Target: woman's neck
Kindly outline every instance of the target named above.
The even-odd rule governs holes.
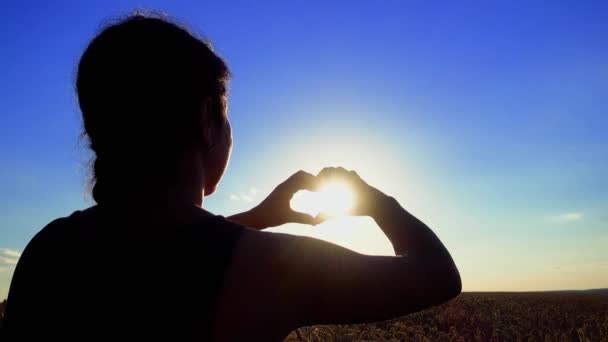
[[[101,203],[100,207],[112,208],[111,210],[127,220],[133,219],[139,222],[154,224],[185,224],[198,222],[202,219],[213,215],[202,208],[204,192],[199,186],[193,185],[180,184],[176,185],[148,189],[130,193],[126,191],[118,198],[113,199],[107,203]]]

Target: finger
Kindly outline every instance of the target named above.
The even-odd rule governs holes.
[[[319,172],[318,176],[326,175],[343,174],[348,174],[349,171],[342,167],[325,167]]]
[[[313,175],[307,172],[300,170],[289,177],[286,181],[281,184],[281,187],[293,194],[294,193],[300,190],[306,190],[313,191],[317,189],[318,179]]]
[[[335,178],[347,180],[352,178],[353,174],[345,169],[341,167],[326,167],[319,172],[317,176],[319,179],[325,181],[335,179],[337,179]]]
[[[331,177],[333,175],[335,175],[337,168],[333,167],[324,167],[317,175],[317,177],[320,179],[327,179]]]
[[[290,221],[293,223],[307,224],[311,225],[315,223],[315,218],[311,215],[299,212],[293,211],[290,215]]]

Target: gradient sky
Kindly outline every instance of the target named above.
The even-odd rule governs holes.
[[[460,269],[465,291],[578,289],[608,287],[608,43],[608,3],[604,1],[443,1],[294,1],[260,2],[202,1],[164,2],[154,1],[46,2],[14,1],[1,3],[0,57],[0,299],[6,295],[15,262],[31,237],[50,221],[93,204],[85,190],[88,154],[80,136],[81,124],[73,83],[76,64],[83,49],[105,21],[142,7],[163,10],[209,38],[233,71],[229,112],[236,140],[231,163],[218,193],[205,200],[205,206],[215,213],[227,215],[250,208],[287,176],[299,169],[316,172],[326,165],[353,168],[370,183],[398,199],[402,205],[432,227],[451,252]],[[369,218],[340,218],[316,227],[289,225],[275,230],[320,237],[364,253],[391,255],[391,245]]]

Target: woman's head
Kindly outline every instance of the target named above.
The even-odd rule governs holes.
[[[137,14],[107,27],[90,42],[79,62],[76,85],[85,131],[95,156],[93,167],[93,197],[98,203],[119,200],[125,193],[162,196],[168,188],[188,182],[209,194],[215,190],[227,164],[231,147],[231,132],[227,117],[227,84],[230,73],[224,61],[214,53],[210,45],[194,36],[182,27],[157,17],[149,17]]]

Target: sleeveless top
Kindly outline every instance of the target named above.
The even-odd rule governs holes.
[[[77,211],[68,217],[56,219],[43,228],[27,245],[16,267],[9,292],[4,323],[4,334],[19,340],[26,340],[34,335],[44,336],[46,340],[76,340],[137,338],[135,339],[204,340],[209,339],[213,322],[217,297],[222,287],[224,273],[229,265],[235,244],[244,227],[230,222],[221,216],[213,216],[198,223],[178,226],[153,226],[139,227],[106,219],[91,224],[79,219],[81,212]]]

